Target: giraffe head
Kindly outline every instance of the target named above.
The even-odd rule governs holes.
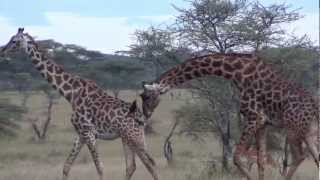
[[[10,40],[5,46],[1,48],[0,53],[5,54],[11,52],[16,52],[22,50],[28,51],[27,50],[29,45],[34,43],[34,41],[32,37],[26,33],[22,32],[24,31],[24,28],[19,28],[17,34],[13,35]]]
[[[145,82],[142,83],[144,92],[141,94],[140,95],[142,99],[142,103],[143,113],[146,118],[150,118],[154,110],[158,105],[160,101],[161,90],[161,86],[159,84],[155,83],[149,84]]]
[[[137,105],[136,99],[131,105],[128,112],[126,116],[126,118],[131,119],[135,120],[133,121],[140,123],[138,124],[144,125],[145,121],[146,122],[145,118],[142,114]]]

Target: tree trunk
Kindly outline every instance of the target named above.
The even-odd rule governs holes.
[[[41,132],[41,130],[34,119],[30,119],[31,124],[34,131],[38,140],[42,142],[46,140],[47,138],[47,134],[48,128],[52,118],[52,110],[54,103],[54,98],[48,96],[49,103],[47,109],[47,113],[46,122],[45,120],[43,127]]]
[[[232,148],[230,142],[231,137],[230,132],[230,121],[229,119],[227,120],[223,120],[226,122],[222,124],[225,126],[221,129],[223,129],[223,132],[221,132],[221,138],[223,147],[221,148],[223,149],[222,153],[222,166],[224,171],[229,172],[230,168],[229,167],[229,160],[232,155]]]
[[[36,123],[37,119],[29,118],[27,119],[29,120],[36,135],[37,139],[40,139],[41,137],[41,133]]]
[[[49,97],[49,104],[47,110],[47,118],[43,127],[42,136],[41,134],[41,139],[44,140],[47,138],[47,133],[48,127],[52,118],[51,117],[52,113],[52,109],[54,102],[53,98]]]

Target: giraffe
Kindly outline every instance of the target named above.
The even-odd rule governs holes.
[[[240,97],[240,112],[245,118],[245,126],[242,133],[234,154],[234,163],[243,174],[249,179],[253,179],[245,166],[240,159],[245,153],[249,146],[251,137],[255,137],[258,154],[258,172],[259,179],[264,179],[264,158],[266,151],[266,125],[278,128],[285,128],[293,157],[293,164],[285,175],[287,180],[291,179],[296,169],[303,160],[302,144],[305,143],[312,155],[314,160],[319,168],[319,147],[316,146],[311,133],[312,122],[316,122],[317,132],[312,134],[318,134],[319,114],[318,105],[311,94],[296,84],[287,80],[274,70],[272,66],[262,61],[260,57],[250,54],[243,54],[231,53],[229,54],[211,54],[199,57],[192,58],[162,74],[158,79],[148,83],[143,81],[143,93],[140,95],[143,102],[143,113],[148,119],[160,102],[160,96],[166,93],[172,88],[182,84],[193,79],[211,75],[218,76],[233,82],[239,91]]]
[[[68,156],[63,166],[62,179],[65,180],[68,178],[71,167],[83,146],[87,145],[95,165],[100,180],[103,180],[103,169],[97,149],[96,142],[97,139],[110,140],[121,138],[123,146],[126,165],[126,175],[125,179],[130,180],[136,168],[135,158],[136,154],[141,160],[151,174],[154,180],[158,180],[158,175],[155,168],[155,163],[152,157],[147,153],[146,148],[144,130],[144,126],[145,118],[137,106],[136,101],[132,103],[128,103],[114,97],[110,96],[94,82],[69,73],[64,71],[64,69],[40,51],[36,42],[29,34],[23,32],[24,28],[19,28],[18,33],[11,37],[10,41],[0,50],[4,54],[21,50],[25,52],[31,60],[34,66],[47,81],[72,105],[73,112],[71,118],[71,122],[77,133],[72,150]]]

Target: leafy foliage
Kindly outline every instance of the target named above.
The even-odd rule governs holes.
[[[96,80],[99,85],[107,89],[111,89],[116,97],[117,97],[121,89],[136,89],[140,87],[140,83],[145,76],[146,76],[145,67],[136,61],[126,61],[115,59],[116,60],[100,61],[95,61],[90,63],[90,65],[84,65],[79,68],[83,68],[83,75],[92,79]]]
[[[289,23],[299,19],[302,16],[295,10],[291,10],[290,7],[285,4],[273,4],[269,6],[265,6],[259,3],[258,1],[252,2],[245,0],[225,1],[215,0],[195,0],[190,2],[191,8],[185,9],[176,7],[180,14],[177,17],[173,29],[177,32],[181,39],[191,46],[205,52],[220,52],[224,53],[230,51],[241,50],[260,50],[265,45],[278,44],[285,38],[286,32],[279,24]]]
[[[190,50],[181,45],[174,36],[174,35],[170,30],[164,29],[158,29],[152,26],[145,30],[137,30],[134,35],[136,42],[130,46],[130,50],[125,52],[127,54],[142,61],[145,65],[155,70],[155,74],[149,74],[157,77],[163,72],[173,66],[181,62],[185,59],[190,55]]]

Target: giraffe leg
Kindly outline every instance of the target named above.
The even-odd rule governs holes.
[[[255,133],[249,130],[249,128],[246,128],[242,134],[239,142],[236,146],[235,152],[234,155],[234,163],[242,173],[246,176],[248,180],[252,180],[253,178],[250,174],[247,168],[245,168],[245,164],[240,160],[241,156],[245,155],[246,152],[250,145],[249,143],[250,139]]]
[[[286,175],[286,180],[291,180],[292,177],[295,172],[300,164],[302,163],[305,158],[303,151],[302,142],[297,139],[292,139],[294,140],[289,140],[290,145],[290,149],[292,153],[292,164],[289,169],[287,174]]]
[[[122,135],[123,142],[128,145],[133,152],[135,154],[138,156],[153,178],[155,180],[159,180],[157,171],[156,170],[156,166],[155,162],[151,156],[147,153],[146,149],[146,145],[144,133],[144,128],[141,126],[136,134],[132,134],[132,132],[130,131],[124,131]]]
[[[145,148],[137,148],[136,151],[137,154],[145,166],[152,176],[154,180],[159,180],[158,175],[156,171],[156,167],[155,162],[151,156],[146,152]]]
[[[132,176],[136,169],[135,154],[133,150],[123,141],[123,146],[125,158],[126,164],[126,178],[124,179],[129,180],[130,180]]]
[[[267,133],[266,128],[267,127],[263,127],[262,129],[261,127],[257,133],[257,161],[259,177],[259,180],[263,180],[264,178],[264,172],[265,158],[263,157],[266,157],[266,131]]]
[[[318,168],[318,173],[320,173],[320,169],[319,165],[320,161],[320,151],[319,153],[320,147],[320,139],[319,130],[317,126],[316,131],[317,132],[313,132],[311,131],[310,135],[307,135],[305,141],[306,144],[308,149],[310,152],[314,160],[314,161]],[[320,176],[319,179],[320,180]]]
[[[289,156],[288,151],[288,144],[289,146],[288,142],[288,138],[287,136],[285,140],[284,151],[284,157],[282,162],[282,166],[283,164],[281,171],[280,169],[280,174],[284,177],[286,176],[288,167],[288,160]]]
[[[65,162],[63,169],[63,180],[66,180],[68,177],[69,172],[72,165],[74,161],[78,155],[80,151],[83,146],[83,143],[78,136],[77,138],[76,136],[72,150],[67,159]]]
[[[310,132],[314,134],[308,135],[307,135],[306,139],[305,137],[305,142],[307,146],[307,147],[311,154],[315,162],[319,169],[320,154],[319,153],[319,147],[318,147],[320,142],[316,142],[318,141],[317,137],[318,139],[318,133]]]
[[[99,179],[102,180],[103,180],[103,166],[101,160],[100,162],[98,151],[97,153],[96,139],[93,133],[89,133],[87,137],[86,138],[86,143],[93,159],[97,172],[99,176]]]

